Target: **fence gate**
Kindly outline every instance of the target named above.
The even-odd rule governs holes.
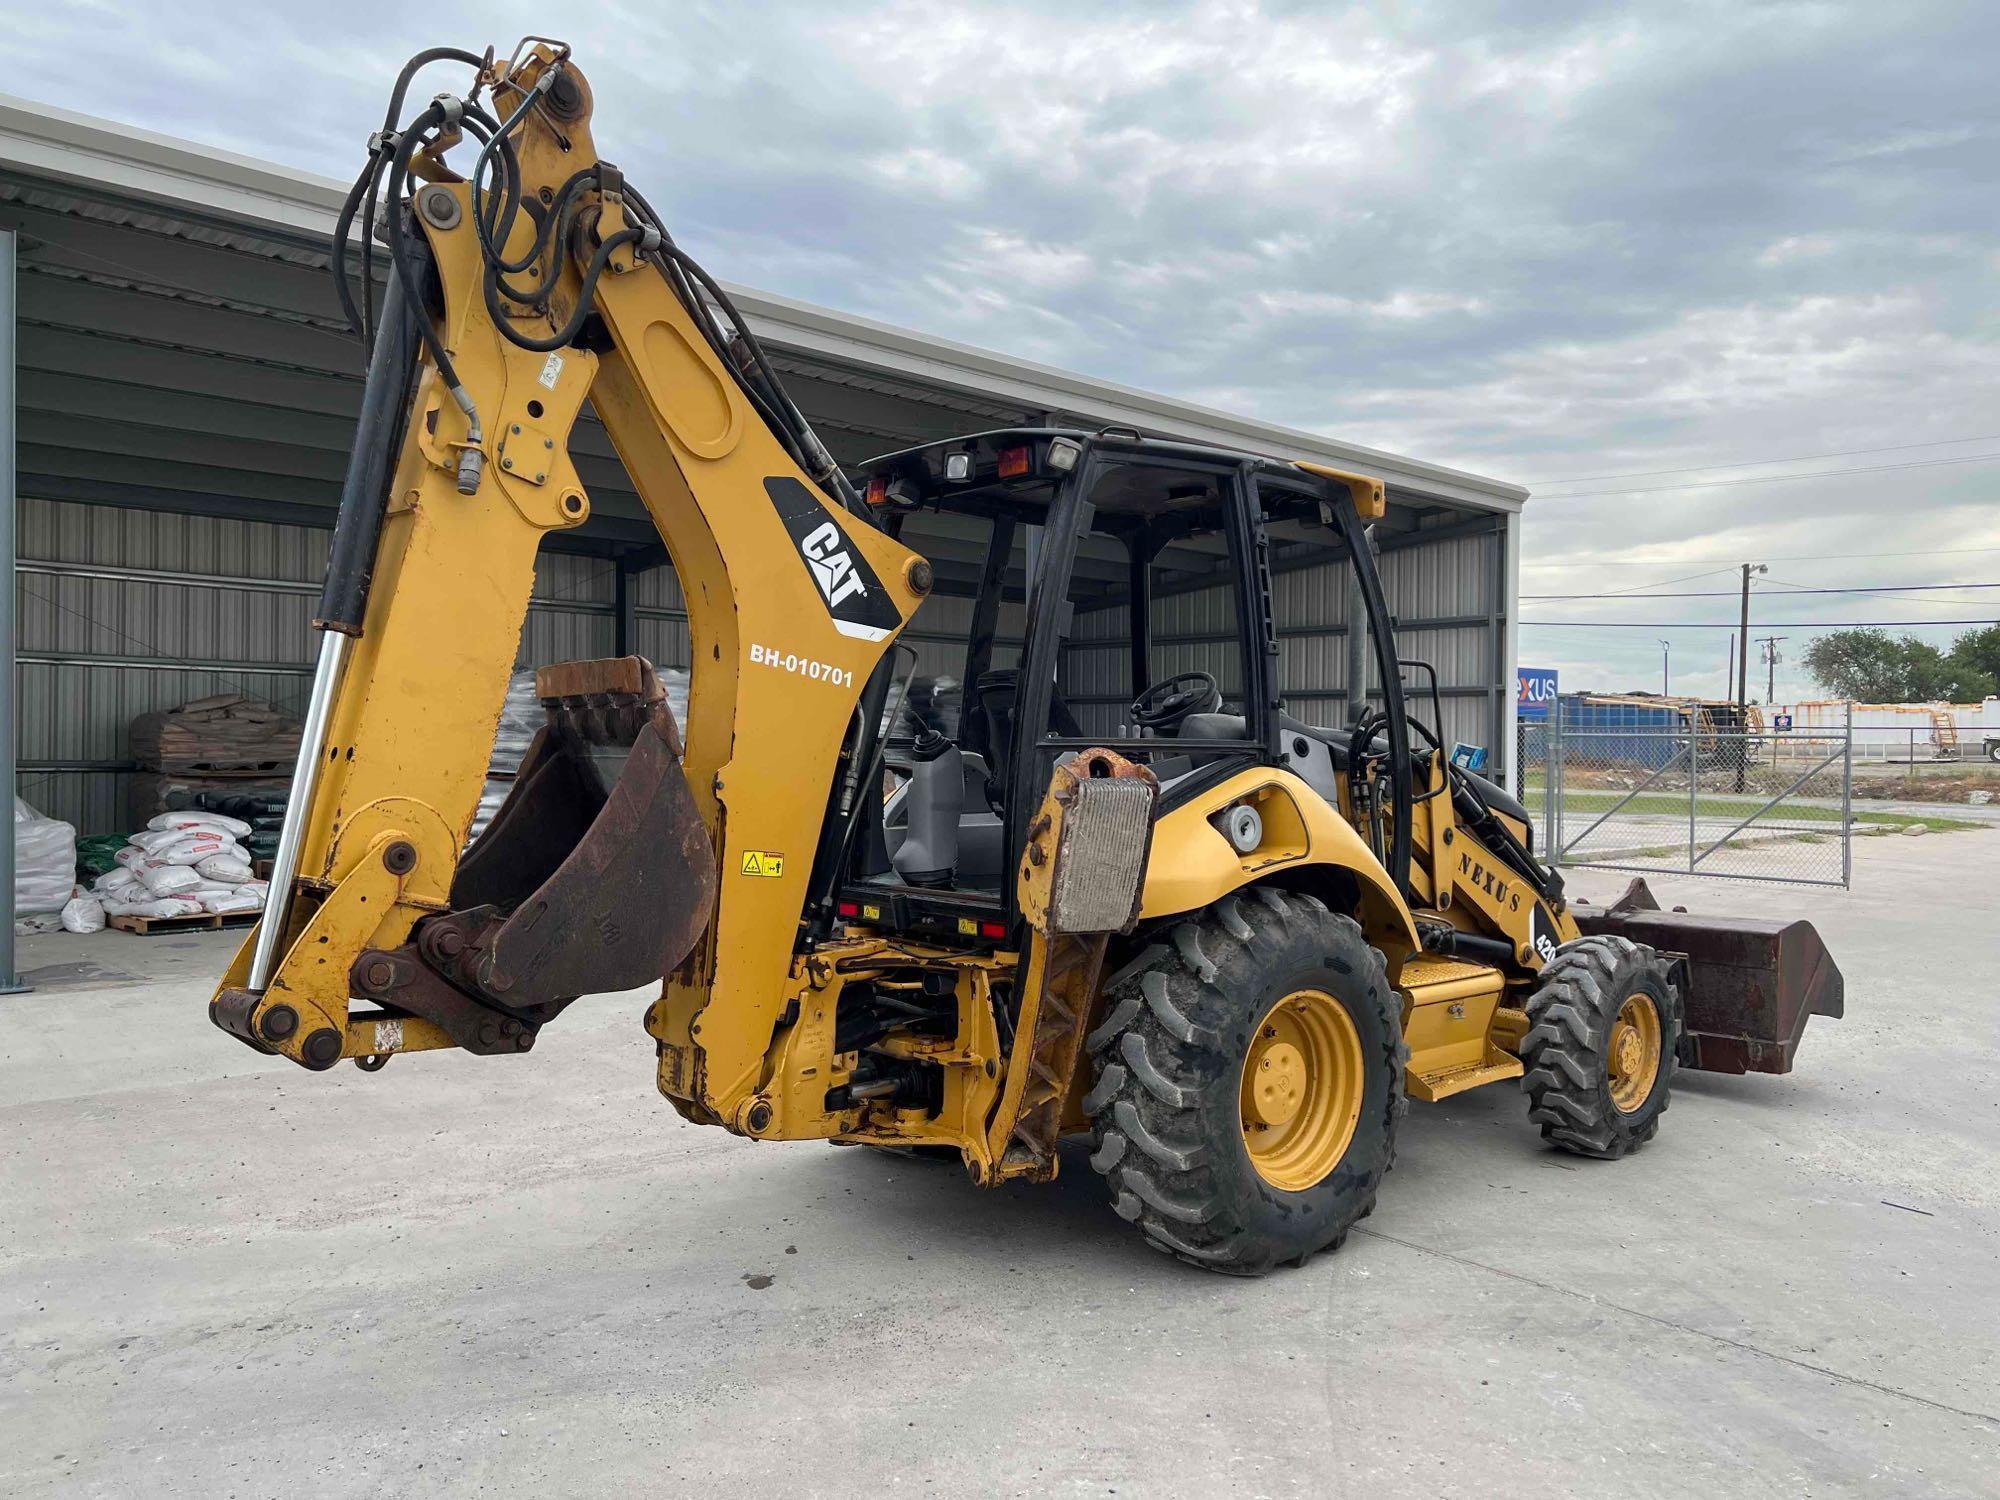
[[[1658,708],[1633,723],[1606,722],[1604,715],[1565,719],[1558,700],[1545,723],[1522,725],[1523,801],[1534,818],[1542,857],[1558,866],[1587,866],[1641,873],[1666,873],[1845,887],[1851,882],[1852,725],[1779,732],[1718,722],[1696,704],[1663,723]]]

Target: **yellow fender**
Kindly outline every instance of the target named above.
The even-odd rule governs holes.
[[[1198,910],[1252,882],[1273,878],[1288,888],[1307,891],[1336,906],[1342,885],[1335,872],[1346,872],[1358,887],[1359,919],[1373,943],[1411,953],[1421,947],[1410,911],[1383,866],[1353,827],[1292,772],[1265,767],[1246,770],[1163,816],[1156,825],[1139,914],[1145,920]],[[1249,854],[1239,854],[1212,818],[1239,801],[1254,806],[1262,823],[1262,841]]]

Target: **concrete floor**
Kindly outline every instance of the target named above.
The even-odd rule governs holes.
[[[2000,1251],[1999,832],[1861,841],[1854,893],[1659,882],[1675,901],[1818,919],[1848,977],[1849,1018],[1816,1022],[1791,1078],[1686,1077],[1657,1142],[1624,1164],[1587,1163],[1544,1149],[1511,1086],[1413,1110],[1379,1211],[1341,1253],[1251,1284],[1203,1275],[1151,1253],[1110,1214],[1080,1154],[1054,1187],[982,1193],[949,1168],[811,1145],[755,1145],[681,1124],[660,1099],[629,996],[579,1004],[526,1059],[423,1056],[317,1076],[254,1055],[209,1028],[202,1008],[224,941],[53,937],[24,943],[24,967],[83,964],[161,977],[144,983],[71,972],[0,1012],[0,1494],[32,1495],[824,1494],[991,1494],[1993,1496],[2000,1444]]]

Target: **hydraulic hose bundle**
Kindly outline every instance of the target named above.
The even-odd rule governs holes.
[[[598,280],[621,249],[650,265],[664,278],[744,394],[798,464],[858,515],[866,508],[784,388],[770,359],[725,290],[668,234],[659,215],[614,166],[601,162],[573,174],[547,203],[525,204],[515,141],[533,113],[547,109],[563,78],[568,47],[552,43],[554,56],[528,86],[515,80],[513,64],[496,69],[493,56],[440,47],[416,54],[400,72],[381,130],[369,140],[369,160],[350,189],[334,230],[333,267],[340,304],[355,334],[371,352],[379,331],[372,304],[374,241],[378,235],[388,248],[394,277],[416,318],[422,343],[446,388],[467,416],[469,428],[457,478],[462,493],[476,491],[483,462],[484,432],[475,402],[462,384],[427,309],[424,243],[412,220],[417,158],[435,163],[465,135],[480,143],[472,175],[473,218],[484,266],[482,295],[491,321],[513,344],[534,351],[554,351],[588,336]],[[419,71],[436,62],[459,62],[474,69],[474,86],[466,98],[441,93],[405,123],[399,123],[410,84]],[[569,317],[557,328],[548,309],[570,253],[582,263],[580,289]],[[357,215],[363,220],[359,294],[349,278],[348,243]],[[524,212],[536,221],[527,249],[512,259],[505,253]],[[607,234],[593,235],[615,203],[626,225]],[[503,119],[496,116],[503,95],[516,95]],[[493,109],[479,102],[490,87]]]

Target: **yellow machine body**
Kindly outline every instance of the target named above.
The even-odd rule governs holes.
[[[416,935],[449,916],[544,538],[588,519],[591,500],[568,456],[569,435],[586,400],[603,423],[663,542],[687,600],[692,666],[684,748],[675,743],[714,892],[645,1012],[662,1090],[686,1118],[754,1137],[955,1148],[978,1182],[1053,1176],[1056,1138],[1085,1124],[1083,1038],[1102,1019],[1104,978],[1166,922],[1262,887],[1309,897],[1358,921],[1402,999],[1409,1093],[1428,1100],[1520,1074],[1521,995],[1558,945],[1579,936],[1573,913],[1541,897],[1457,819],[1442,753],[1411,808],[1408,897],[1386,868],[1353,784],[1329,801],[1285,768],[1248,768],[1153,819],[1153,774],[1105,750],[1059,763],[1012,880],[1023,922],[1009,938],[934,943],[855,921],[808,943],[801,922],[833,788],[849,776],[863,690],[932,585],[927,561],[840,503],[793,459],[666,279],[643,257],[613,253],[586,287],[587,220],[601,239],[625,220],[617,193],[589,195],[548,308],[501,310],[544,332],[590,295],[601,330],[589,343],[533,351],[504,336],[482,295],[475,189],[430,160],[415,202],[435,269],[438,334],[483,423],[479,437],[430,356],[420,365],[383,515],[366,612],[341,674],[302,827],[298,876],[276,904],[287,923],[268,984],[248,990],[255,933],[225,977],[212,1010],[242,1039],[311,1066],[461,1045],[470,1032],[390,1004],[366,1008],[355,995],[373,953],[391,995]],[[595,160],[586,83],[555,51],[540,45],[485,77],[498,110],[532,109],[516,145],[522,194],[548,202]],[[950,1035],[890,1034],[876,1050],[936,1065],[943,1082],[926,1108],[856,1091],[857,1053],[838,1034],[843,991],[862,984],[952,998]],[[1363,517],[1382,514],[1384,488],[1370,476],[1312,470]],[[1444,925],[1507,955],[1482,961],[1428,952],[1420,929]],[[1243,852],[1221,832],[1217,817],[1242,803],[1257,811],[1262,841]],[[570,94],[560,124],[535,104],[543,72],[561,62]],[[858,625],[830,607],[862,590],[873,622]],[[471,493],[462,482],[468,449],[482,462]],[[569,940],[585,946],[607,935],[581,925]],[[637,681],[607,668],[577,682]],[[527,251],[525,220],[505,252]]]

